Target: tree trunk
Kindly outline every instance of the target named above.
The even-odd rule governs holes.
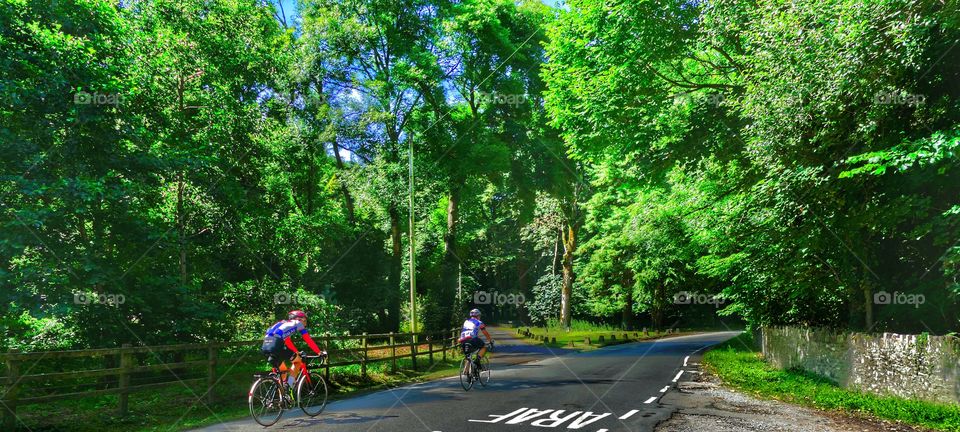
[[[340,187],[344,200],[345,207],[347,212],[348,221],[352,224],[354,222],[355,212],[353,199],[345,183],[340,180]],[[340,148],[335,137],[332,141],[332,148],[334,153],[338,171],[344,171],[344,164],[340,152]]]
[[[457,254],[457,230],[459,219],[459,213],[458,209],[461,195],[459,186],[450,188],[448,197],[447,216],[447,229],[444,236],[445,250],[441,286],[438,298],[442,319],[454,320],[456,312],[453,306],[457,303],[454,298],[456,290],[458,269],[460,260]],[[435,323],[443,326],[446,323]]]
[[[551,269],[553,275],[558,274],[558,269],[560,266],[560,259],[559,248],[561,240],[563,233],[563,228],[559,229],[555,238],[555,245]]]
[[[657,331],[662,330],[664,302],[664,286],[662,282],[658,282],[655,288],[654,294],[653,305],[651,312],[651,318],[653,322],[653,326]]]
[[[561,296],[561,321],[562,325],[566,330],[570,329],[572,319],[571,314],[572,290],[572,286],[574,275],[572,265],[574,251],[576,246],[575,239],[575,233],[573,225],[568,225],[566,233],[563,238],[564,250],[562,265],[563,269],[563,282]]]
[[[180,278],[180,283],[181,287],[187,286],[187,271],[186,233],[184,209],[184,191],[185,185],[183,172],[177,175],[177,193],[176,216],[176,221],[178,233],[179,266]]]
[[[632,330],[634,327],[634,315],[633,311],[634,301],[632,294],[632,287],[633,283],[632,276],[628,273],[624,278],[622,282],[624,293],[623,292],[624,300],[624,307],[622,311],[622,326],[627,330]]]
[[[389,288],[387,294],[391,319],[388,325],[391,329],[395,329],[399,330],[401,309],[400,294],[401,290],[400,281],[402,262],[402,251],[401,234],[400,215],[395,205],[390,205],[389,212],[391,228],[392,252],[388,280]]]
[[[873,314],[873,291],[869,273],[865,274],[861,282],[861,286],[864,298],[864,319],[865,331],[868,332],[872,331],[874,325]]]

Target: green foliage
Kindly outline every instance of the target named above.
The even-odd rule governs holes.
[[[752,324],[797,324],[918,332],[928,328],[940,333],[956,328],[960,299],[957,295],[957,179],[956,134],[958,93],[951,83],[960,73],[956,62],[940,60],[960,38],[957,9],[930,2],[807,1],[746,6],[732,2],[709,3],[577,0],[549,29],[546,106],[574,158],[586,164],[594,191],[585,208],[587,237],[578,259],[579,284],[593,294],[594,313],[603,316],[648,312],[653,323],[690,310],[665,300],[682,291],[722,295],[728,304],[720,313],[744,316]],[[875,303],[872,295],[883,292],[922,295],[928,300],[920,306]]]

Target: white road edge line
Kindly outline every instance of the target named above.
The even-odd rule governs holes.
[[[633,409],[635,410],[631,410],[625,414],[619,417],[620,420],[624,420],[639,412],[639,410]]]
[[[678,380],[682,375],[683,372],[685,372],[681,370],[681,372],[680,370],[672,381],[673,382],[677,382]]]
[[[683,365],[685,367],[689,366],[688,365],[688,361],[690,357],[691,356],[687,356],[684,358]]]
[[[665,393],[669,388],[671,386],[667,385],[669,386],[664,386],[660,391],[661,393]]]
[[[653,397],[651,397],[644,402],[644,404],[649,404],[656,400],[658,398],[655,396]]]

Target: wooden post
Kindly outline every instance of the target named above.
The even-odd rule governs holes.
[[[413,370],[417,371],[417,342],[418,338],[416,333],[412,333],[411,340],[411,352],[412,364]]]
[[[396,352],[395,336],[392,331],[389,335],[389,344],[391,348],[391,372],[395,373],[397,371]]]
[[[433,334],[429,335],[428,336],[428,342],[429,360],[429,364],[433,365],[434,361],[433,348]]]
[[[367,332],[363,332],[362,345],[363,350],[361,362],[361,376],[365,378],[367,374],[368,345]]]
[[[218,358],[218,349],[215,343],[211,343],[208,348],[208,380],[207,401],[211,404],[215,401],[214,391],[214,387],[216,383],[216,370]]]
[[[325,366],[324,377],[328,385],[332,384],[331,383],[330,378],[330,365],[332,362],[331,356],[333,355],[329,353],[330,349],[327,349],[328,355],[325,362]],[[331,339],[329,333],[327,333],[323,336],[327,343],[327,347],[329,347]]]
[[[442,359],[444,363],[446,362],[447,358],[447,352],[449,348],[448,341],[445,336],[442,336],[441,342],[442,352]]]
[[[3,420],[3,430],[14,431],[17,425],[16,409],[16,405],[19,377],[20,373],[19,368],[19,364],[16,358],[12,356],[6,360],[7,376],[8,383],[7,386],[7,391],[3,398],[3,402],[6,407]],[[16,355],[20,351],[12,348],[7,354]]]
[[[132,346],[128,343],[126,343],[121,345],[123,349],[120,355],[120,368],[121,370],[119,375],[118,386],[120,390],[118,394],[118,411],[120,416],[125,416],[128,411],[128,405],[130,381],[130,374],[133,364],[133,355],[127,350]]]

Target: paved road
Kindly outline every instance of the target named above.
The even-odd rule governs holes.
[[[660,403],[660,397],[676,388],[676,382],[690,379],[703,349],[735,336],[738,332],[719,332],[619,345],[583,353],[562,352],[540,354],[541,360],[511,365],[495,362],[491,385],[466,392],[461,388],[457,377],[387,390],[331,403],[322,415],[313,419],[304,417],[298,411],[288,412],[282,420],[270,429],[283,431],[454,432],[577,430],[586,432],[651,431],[657,423],[668,418],[678,407]],[[263,431],[249,419],[205,428],[203,432],[226,431]],[[524,351],[523,345],[508,342],[501,336],[497,346],[505,345],[500,357],[511,358],[509,351]]]

